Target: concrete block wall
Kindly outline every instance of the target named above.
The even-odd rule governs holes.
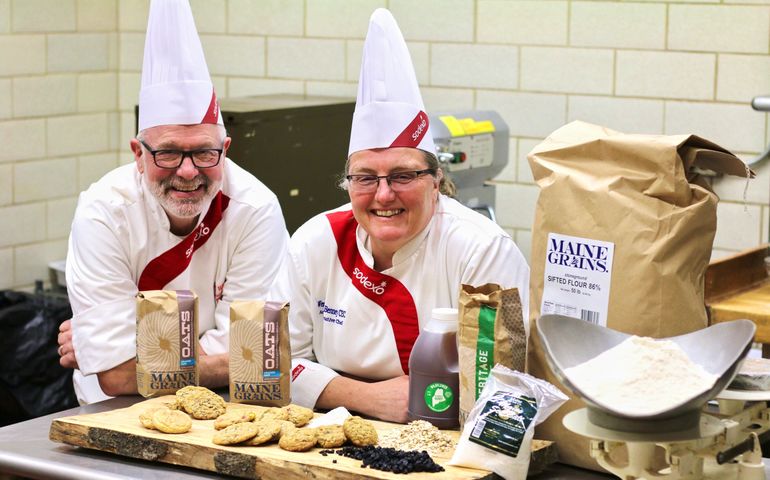
[[[517,0],[190,0],[218,97],[281,93],[355,97],[362,44],[370,14],[377,6],[391,8],[407,40],[428,110],[497,109],[511,129],[509,167],[496,179],[499,222],[511,232],[525,255],[529,254],[534,207],[538,194],[525,155],[553,130],[576,118],[626,132],[660,134],[695,133],[717,142],[748,161],[758,155],[770,141],[767,115],[750,109],[751,97],[770,93],[770,0],[643,0],[637,1]],[[0,143],[0,223],[6,230],[0,237],[0,288],[29,286],[34,278],[44,277],[46,261],[64,257],[68,227],[78,192],[114,165],[132,161],[127,146],[134,129],[133,109],[138,97],[148,0],[0,0]],[[737,178],[716,179],[714,186],[720,198],[714,259],[767,241],[770,195],[770,167],[762,165],[749,185]]]

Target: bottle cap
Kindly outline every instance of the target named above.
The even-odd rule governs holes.
[[[443,322],[452,322],[456,324],[458,320],[458,309],[454,308],[433,308],[431,318]]]

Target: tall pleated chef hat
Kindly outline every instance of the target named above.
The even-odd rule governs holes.
[[[162,125],[224,124],[188,0],[152,0],[149,11],[142,71],[142,81],[139,102],[139,130]]]
[[[360,150],[393,147],[411,147],[423,150],[435,156],[436,152],[428,121],[410,55],[398,25],[389,10],[379,8],[372,14],[364,46],[355,110],[353,116],[348,156]]]

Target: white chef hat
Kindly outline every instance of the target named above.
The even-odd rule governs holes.
[[[188,0],[152,0],[150,7],[144,54],[139,105],[139,130],[161,125],[223,124],[222,118]]]
[[[371,16],[363,51],[357,98],[352,124],[348,156],[360,150],[393,147],[414,147],[435,155],[435,148],[424,106],[409,52],[396,21],[388,10],[379,7]]]

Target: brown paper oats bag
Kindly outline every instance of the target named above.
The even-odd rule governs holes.
[[[495,364],[501,364],[513,370],[524,371],[527,342],[521,303],[518,289],[503,289],[494,283],[476,287],[462,284],[459,301],[458,354],[460,389],[460,422],[463,424],[479,396]]]
[[[136,331],[136,371],[138,392],[146,398],[175,393],[178,389],[190,385],[198,385],[198,297],[194,292],[185,290],[169,291],[154,290],[138,292],[136,299],[137,314]]]
[[[540,189],[532,233],[528,372],[559,386],[565,393],[570,391],[560,384],[547,365],[535,321],[541,314],[554,313],[572,316],[630,334],[660,338],[678,335],[703,328],[708,324],[704,304],[704,277],[710,256],[716,228],[716,207],[718,199],[698,169],[740,176],[754,176],[743,162],[726,150],[697,136],[628,135],[582,122],[572,122],[554,132],[531,151],[528,157],[534,178]],[[560,461],[587,468],[600,469],[589,455],[589,440],[565,429],[561,421],[566,414],[585,405],[572,395],[570,400],[537,429],[537,438],[556,440]]]
[[[229,372],[230,398],[232,402],[254,404],[266,406],[284,406],[290,403],[290,386],[291,354],[288,323],[288,304],[268,301],[234,301],[230,307],[230,339]]]

